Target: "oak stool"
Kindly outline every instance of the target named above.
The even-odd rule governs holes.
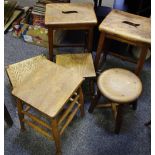
[[[97,84],[98,88],[99,89],[94,101],[93,104],[91,104],[89,108],[89,112],[92,113],[95,107],[111,107],[114,115],[115,121],[115,133],[119,133],[122,121],[122,109],[123,105],[132,103],[134,101],[139,97],[142,91],[142,84],[139,78],[133,73],[132,72],[125,69],[117,68],[112,68],[102,72],[98,78]],[[101,94],[107,98],[110,102],[109,104],[98,104],[98,102],[101,96]]]
[[[80,108],[81,116],[84,116],[83,95],[81,85],[83,78],[75,73],[46,59],[44,56],[37,56],[14,64],[8,66],[7,71],[8,75],[13,86],[12,94],[17,98],[17,106],[18,112],[21,128],[23,131],[25,128],[25,123],[39,132],[50,139],[52,139],[55,141],[56,149],[56,154],[61,154],[61,150],[60,137],[75,115]],[[50,125],[38,117],[31,113],[31,109],[38,111],[43,116],[51,122]],[[28,117],[23,117],[26,115]]]
[[[121,11],[117,10],[112,10],[106,17],[99,26],[100,34],[100,36],[96,55],[95,62],[95,69],[97,70],[101,61],[100,59],[102,51],[103,51],[104,58],[110,52],[106,51],[104,51],[104,46],[105,46],[104,42],[106,38],[108,38],[126,43],[130,45],[133,45],[141,48],[141,52],[140,57],[136,63],[137,63],[137,65],[135,71],[136,75],[140,76],[139,75],[143,67],[144,61],[145,63],[145,58],[147,54],[148,48],[150,47],[151,41],[151,22],[150,18],[148,18],[136,15]],[[132,60],[127,57],[114,53],[113,54],[113,55],[125,60],[132,61],[133,63],[133,60]]]
[[[88,32],[88,40],[87,49],[88,51],[92,51],[93,33],[93,29],[94,27],[97,23],[96,15],[95,14],[94,7],[92,3],[51,3],[53,4],[48,4],[46,5],[45,20],[45,24],[48,28],[49,50],[49,56],[50,60],[53,60],[53,31],[57,29],[68,30],[87,30]]]

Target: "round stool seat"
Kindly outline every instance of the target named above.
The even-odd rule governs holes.
[[[98,79],[98,87],[102,94],[109,99],[115,102],[124,103],[133,101],[137,99],[140,95],[142,91],[142,84],[140,79],[133,73],[127,70],[119,68],[113,68],[108,70],[107,70],[100,74],[99,78]]]

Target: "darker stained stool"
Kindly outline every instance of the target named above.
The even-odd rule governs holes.
[[[88,51],[92,52],[93,36],[93,30],[95,26],[97,23],[97,21],[93,5],[92,3],[62,3],[60,4],[56,3],[54,4],[47,4],[46,6],[45,21],[45,25],[46,25],[48,29],[48,33],[49,51],[49,56],[50,60],[53,60],[53,47],[54,49],[53,40],[53,31],[58,29],[65,30],[84,30],[88,31],[87,47],[87,51]],[[66,47],[73,47],[73,45],[66,45],[68,46],[63,46]]]
[[[101,61],[101,55],[103,51],[103,57],[106,61],[106,55],[111,53],[112,54],[111,52],[105,50],[105,42],[106,38],[111,39],[132,45],[136,46],[141,48],[141,51],[140,56],[137,62],[136,61],[137,65],[135,70],[135,74],[139,76],[144,64],[148,49],[150,47],[151,41],[151,31],[150,26],[151,28],[151,22],[150,18],[143,17],[125,12],[117,10],[112,10],[106,17],[102,22],[99,27],[100,32],[100,36],[96,55],[95,62],[95,69],[97,70],[99,69],[99,65]],[[130,59],[127,57],[117,54],[117,55],[113,53],[113,55],[125,60],[132,62],[134,62],[134,61]]]
[[[4,119],[7,124],[7,125],[11,127],[13,125],[13,121],[8,111],[6,106],[4,104]]]
[[[139,78],[133,73],[127,70],[119,68],[114,68],[107,70],[102,73],[101,74],[98,79],[97,85],[98,87],[98,92],[95,98],[93,103],[91,104],[89,108],[89,112],[92,113],[95,107],[101,108],[110,107],[112,108],[113,116],[114,114],[115,124],[115,133],[117,133],[118,134],[120,130],[122,122],[122,109],[124,105],[129,104],[138,99],[142,91],[142,84]],[[101,95],[105,96],[110,102],[107,104],[98,104],[99,98],[100,100]]]

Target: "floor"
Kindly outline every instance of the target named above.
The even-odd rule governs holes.
[[[115,135],[113,131],[114,127],[114,123],[112,115],[111,110],[105,109],[100,110],[96,109],[93,114],[88,114],[88,108],[90,104],[89,100],[86,100],[85,107],[85,118],[80,118],[79,114],[68,127],[61,138],[63,155],[149,155],[151,151],[150,144],[151,146],[151,129],[143,125],[150,120],[151,110],[151,98],[150,94],[151,82],[151,64],[149,58],[146,62],[140,77],[142,81],[143,85],[143,92],[138,102],[138,107],[136,111],[133,111],[131,107],[127,106],[124,110],[124,119],[121,130],[119,135]],[[37,133],[32,129],[28,127],[25,132],[20,132],[20,127],[15,104],[15,99],[11,95],[11,89],[9,81],[5,71],[5,82],[4,80],[5,92],[4,96],[5,98],[5,103],[10,113],[14,123],[10,129],[5,122],[4,126],[5,130],[4,135],[5,155],[55,155],[55,147],[54,142],[49,140]],[[48,49],[26,43],[22,40],[13,37],[11,32],[6,34],[4,38],[5,42],[5,66],[37,55],[42,54],[48,55]],[[108,57],[107,61],[103,68],[104,70],[108,68],[115,67],[121,67],[133,70],[134,69],[134,65],[109,56]],[[24,1],[20,0],[20,4],[25,5],[33,5],[32,1]]]

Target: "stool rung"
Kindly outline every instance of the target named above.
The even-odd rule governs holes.
[[[77,95],[76,98],[75,98],[67,109],[59,120],[58,123],[59,124],[63,121],[72,109],[75,104],[78,104],[77,100],[79,99],[79,95]]]
[[[26,112],[29,111],[31,107],[30,106],[25,106],[27,107],[23,110]]]
[[[100,108],[110,108],[111,107],[111,103],[106,103],[108,104],[99,104],[95,107]]]
[[[77,112],[81,105],[79,103],[78,105],[74,111],[70,114],[66,122],[61,129],[60,134],[61,136],[62,134],[66,128],[72,120],[75,115]]]
[[[115,103],[111,103],[112,110],[115,121],[116,120],[117,114],[117,105]]]
[[[35,116],[27,112],[23,111],[22,112],[23,114],[28,116],[29,117],[34,121],[47,128],[51,130],[52,128],[47,124],[46,123]]]
[[[24,122],[37,131],[51,140],[53,140],[53,136],[49,134],[44,130],[37,126],[31,122],[24,119],[22,121]]]

